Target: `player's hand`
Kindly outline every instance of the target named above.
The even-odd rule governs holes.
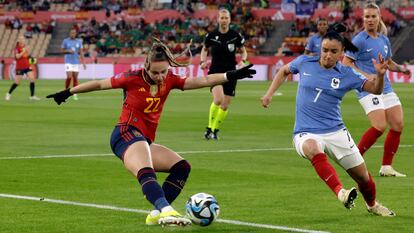
[[[402,68],[400,72],[410,77],[411,77],[411,70],[406,67],[402,67]]]
[[[53,98],[55,102],[59,105],[63,102],[66,102],[66,99],[73,95],[70,91],[70,88],[67,89],[53,94],[48,95],[46,98]]]
[[[207,67],[207,62],[205,61],[200,63],[200,68],[202,69],[206,69]]]
[[[244,67],[240,69],[234,70],[233,70],[226,72],[226,76],[228,80],[235,80],[247,78],[253,78],[253,75],[256,74],[256,70],[250,68],[254,65],[252,64],[249,65]]]
[[[385,60],[379,52],[378,55],[378,64],[375,59],[372,59],[372,62],[376,71],[377,71],[378,75],[384,75],[388,68],[389,67],[388,62],[385,61]]]
[[[265,96],[261,97],[261,102],[263,107],[268,108],[272,100],[272,96],[264,95]]]

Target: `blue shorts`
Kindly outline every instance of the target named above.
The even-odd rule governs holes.
[[[16,70],[16,75],[24,75],[32,71],[30,68],[26,68],[28,69]]]
[[[113,152],[116,156],[122,160],[125,152],[128,148],[131,145],[136,142],[141,141],[147,141],[149,145],[153,142],[144,136],[138,129],[132,126],[128,125],[117,125],[114,129],[112,133],[110,142],[111,148]]]

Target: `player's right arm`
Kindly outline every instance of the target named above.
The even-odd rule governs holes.
[[[275,75],[272,82],[265,95],[261,98],[262,106],[266,108],[268,108],[271,102],[272,98],[273,95],[284,82],[288,76],[288,75],[292,73],[289,68],[289,64],[287,64],[283,66],[282,67]]]
[[[47,98],[53,98],[55,102],[59,105],[72,95],[74,94],[81,93],[96,91],[101,90],[112,89],[111,77],[107,79],[90,81],[83,83],[75,87],[71,88],[52,94],[48,95]]]

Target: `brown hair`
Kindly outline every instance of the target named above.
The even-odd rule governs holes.
[[[190,50],[190,46],[191,42],[187,45],[186,49],[180,54],[178,56],[174,56],[168,47],[168,46],[163,43],[158,39],[157,38],[153,38],[155,41],[152,46],[146,58],[144,65],[146,70],[150,69],[150,64],[151,62],[162,61],[168,61],[169,65],[175,67],[183,67],[188,66],[191,62],[192,55]],[[181,62],[176,59],[186,54],[187,53],[189,53],[190,57],[191,58],[187,61]]]
[[[383,34],[383,35],[387,35],[388,31],[386,26],[382,19],[380,18],[380,21],[377,28],[377,32]],[[364,7],[364,9],[376,9],[378,12],[379,16],[381,17],[380,7],[374,2],[368,2]]]

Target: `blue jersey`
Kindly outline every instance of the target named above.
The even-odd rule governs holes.
[[[80,64],[80,52],[83,47],[81,39],[75,39],[67,38],[63,40],[61,47],[62,49],[75,51],[75,53],[73,54],[65,54],[64,58],[65,62],[65,64]]]
[[[361,91],[364,84],[367,80],[364,76],[353,69],[343,65],[338,62],[335,67],[328,69],[321,67],[319,63],[319,57],[302,55],[289,63],[289,70],[294,74],[299,74],[299,81],[296,99],[296,114],[295,119],[294,134],[305,132],[320,134],[334,132],[345,127],[342,118],[340,110],[340,105],[343,97],[349,90],[356,89]]]
[[[388,38],[382,34],[378,33],[378,38],[372,38],[366,31],[362,31],[355,36],[352,41],[355,46],[358,47],[359,51],[354,53],[347,51],[345,55],[355,61],[355,65],[361,70],[369,74],[376,74],[376,70],[372,62],[372,59],[378,60],[378,54],[380,53],[384,59],[390,59],[392,56],[391,45]],[[385,75],[384,80],[384,88],[383,93],[385,94],[393,92],[393,90],[389,79],[387,75]],[[359,99],[369,94],[369,92],[356,92]]]
[[[322,38],[318,32],[310,37],[309,38],[306,46],[305,49],[311,51],[309,52],[315,53],[318,57],[320,54]]]

